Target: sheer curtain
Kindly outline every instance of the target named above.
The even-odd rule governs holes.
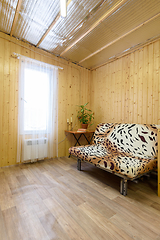
[[[51,65],[28,58],[24,57],[20,57],[20,64],[19,87],[19,93],[18,116],[18,131],[17,154],[17,162],[34,161],[40,160],[46,158],[50,158],[54,157],[58,155],[58,111],[58,95],[57,97],[58,89],[58,68]]]

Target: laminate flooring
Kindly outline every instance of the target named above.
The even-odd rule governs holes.
[[[0,168],[0,240],[47,240],[51,239],[74,240],[110,240],[115,239],[119,240],[123,239],[128,240],[133,239],[156,240],[160,240],[160,199],[157,195],[157,180],[155,174],[149,178],[145,177],[137,183],[131,182],[128,183],[128,194],[125,198],[119,192],[120,178],[93,166],[88,163],[82,163],[82,171],[77,171],[77,161],[73,158],[63,157],[50,160],[42,161],[36,163],[22,164],[10,167]]]

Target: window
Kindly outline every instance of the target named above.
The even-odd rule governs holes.
[[[24,93],[24,97],[22,98],[24,107],[24,121],[22,127],[22,131],[29,133],[36,130],[43,131],[47,132],[48,127],[49,111],[49,105],[51,101],[50,91],[51,87],[51,70],[47,70],[46,72],[42,72],[37,68],[35,69],[26,67],[25,69],[24,67],[24,90],[23,88]]]
[[[21,56],[20,61],[19,89],[18,123],[17,153],[17,162],[24,162],[29,160],[31,161],[35,161],[46,158],[46,157],[50,158],[54,157],[58,155],[58,98],[57,94],[58,90],[58,68],[54,66],[28,58]]]

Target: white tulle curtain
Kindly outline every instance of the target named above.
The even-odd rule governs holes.
[[[17,155],[17,162],[34,161],[40,160],[46,158],[51,158],[57,156],[58,152],[58,120],[57,122],[58,115],[57,111],[58,99],[57,92],[58,94],[58,68],[48,64],[28,58],[24,57],[20,57],[19,93],[18,120],[18,132]]]

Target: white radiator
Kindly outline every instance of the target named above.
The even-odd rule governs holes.
[[[46,157],[47,157],[48,145],[48,139],[46,138],[42,138],[40,139],[28,139],[24,140],[24,157],[23,159],[24,161],[38,159],[42,159]]]

